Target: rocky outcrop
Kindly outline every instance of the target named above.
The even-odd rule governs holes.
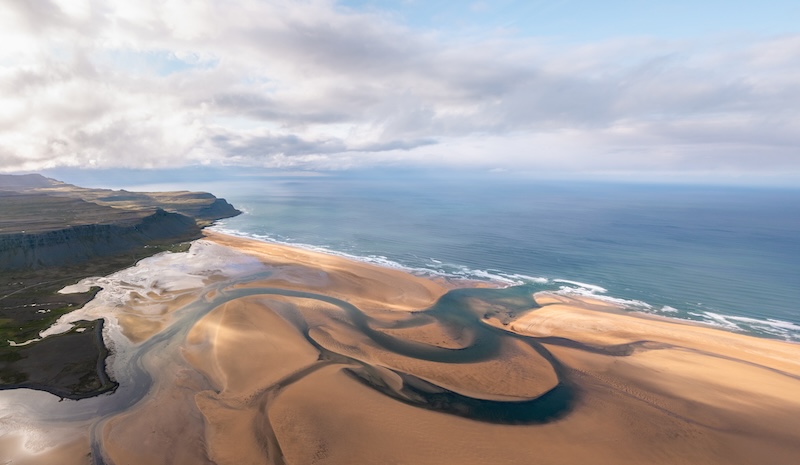
[[[0,271],[57,267],[84,262],[93,258],[124,255],[148,245],[180,242],[200,237],[200,228],[220,219],[235,216],[242,213],[224,200],[208,193],[183,191],[169,192],[131,192],[123,190],[95,189],[76,186],[36,174],[26,175],[0,175]]]
[[[153,213],[144,216],[138,221],[129,221],[119,224],[87,224],[72,226],[56,230],[30,233],[24,232],[0,235],[0,268],[6,270],[33,269],[76,264],[97,257],[119,255],[157,243],[173,242],[194,239],[200,236],[200,229],[195,220],[184,215],[157,209]]]
[[[127,210],[152,210],[157,208],[191,217],[204,225],[220,219],[232,217],[242,213],[225,200],[206,192],[175,191],[171,192],[134,192],[123,190],[100,189],[80,187],[36,174],[22,175],[0,175],[0,195],[13,192],[30,195],[35,194],[83,200],[98,205]]]
[[[235,216],[241,213],[224,199],[216,197],[210,193],[202,192],[179,191],[173,192],[133,192],[122,190],[90,189],[67,185],[43,189],[36,189],[34,192],[57,196],[77,198],[104,206],[126,209],[159,208],[192,217],[203,224],[207,224],[216,220]]]
[[[203,192],[178,192],[176,193],[141,193],[142,195],[149,196],[152,200],[153,204],[168,211],[184,214],[206,224],[220,219],[232,217],[242,213],[235,208],[223,198],[218,198],[211,194]]]
[[[216,198],[212,203],[199,209],[196,217],[208,220],[213,220],[232,217],[240,214],[242,212],[235,208],[223,198]]]
[[[0,174],[0,191],[8,190],[13,191],[19,191],[27,189],[44,188],[54,187],[59,184],[64,184],[38,174],[10,175]]]

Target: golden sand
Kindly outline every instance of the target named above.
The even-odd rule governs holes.
[[[9,436],[0,437],[0,460],[4,460],[2,464],[27,465],[56,464],[63,465],[84,465],[88,463],[91,456],[88,437],[81,437],[77,439],[68,440],[55,446],[40,452],[29,452],[25,451],[24,439],[20,436],[9,435]],[[5,461],[7,453],[9,457],[12,450],[18,453],[13,461]]]
[[[412,311],[427,308],[446,292],[447,288],[440,283],[396,270],[350,260],[340,257],[297,248],[234,237],[208,231],[205,237],[221,245],[234,247],[239,251],[253,255],[267,264],[278,267],[284,267],[270,281],[271,286],[314,292],[320,292],[326,295],[348,301],[364,311],[379,310]]]
[[[474,342],[472,335],[465,331],[460,331],[454,330],[443,325],[437,321],[433,320],[423,325],[408,327],[392,328],[394,327],[385,328],[377,327],[375,329],[383,333],[394,337],[438,347],[454,349],[463,348],[468,346]]]
[[[342,307],[310,297],[260,295],[229,300],[198,320],[173,352],[157,353],[144,360],[157,382],[143,402],[104,423],[102,446],[108,460],[118,464],[393,464],[658,464],[797,464],[800,448],[800,346],[681,323],[627,315],[606,302],[541,293],[535,297],[541,307],[520,315],[487,318],[482,324],[495,326],[501,341],[494,357],[461,363],[434,362],[387,350],[368,336]],[[475,342],[474,334],[425,317],[424,311],[448,290],[448,286],[402,272],[299,249],[209,233],[207,239],[257,257],[274,271],[269,277],[239,287],[289,289],[327,296],[355,305],[368,319],[372,331],[439,350],[467,349]],[[505,401],[536,398],[562,382],[574,389],[574,403],[559,418],[535,424],[492,424],[438,411],[436,407],[401,402],[355,378],[349,370],[362,370],[369,366],[388,388],[401,389],[401,372],[468,397]],[[537,340],[562,367],[559,372],[535,347]]]
[[[527,336],[567,338],[597,348],[649,341],[636,345],[629,356],[616,356],[549,344],[548,349],[571,370],[571,381],[578,386],[579,399],[571,412],[556,422],[540,425],[493,425],[406,405],[366,387],[343,372],[341,365],[322,366],[274,395],[259,413],[250,404],[239,412],[249,425],[268,425],[287,463],[413,463],[417,464],[554,463],[764,463],[792,463],[800,454],[800,380],[800,352],[797,345],[728,333],[714,329],[608,312],[614,308],[604,301],[572,299],[554,295],[538,295],[537,301],[544,306],[510,323],[506,329]],[[369,364],[409,373],[455,391],[481,398],[535,397],[557,383],[551,367],[526,345],[510,339],[496,359],[467,364],[446,364],[414,359],[383,350],[367,339],[334,306],[307,299],[276,299],[300,312],[312,326],[309,335],[322,346]],[[251,253],[271,264],[291,264],[325,271],[326,281],[312,290],[349,301],[368,313],[384,312],[389,301],[391,310],[406,311],[428,307],[445,289],[404,273],[314,253],[225,237],[223,243]],[[383,332],[410,340],[447,347],[459,344],[445,329],[434,324]],[[254,463],[264,458],[254,438],[247,448],[232,448],[238,453],[219,463]],[[237,418],[236,408],[228,402],[222,415],[206,415],[207,428],[221,432]],[[222,393],[232,391],[232,381],[247,392],[256,392],[252,367],[222,386]],[[229,448],[233,435],[208,437],[210,450]],[[283,286],[308,290],[301,282],[284,281]],[[241,346],[241,340],[232,337],[218,342]],[[286,356],[287,367],[303,366]],[[295,336],[296,350],[308,343]],[[257,436],[258,428],[252,426],[247,437]],[[263,389],[270,381],[261,376]]]
[[[142,297],[133,301],[128,305],[118,310],[117,318],[123,329],[123,334],[134,342],[141,342],[148,339],[162,330],[170,323],[168,316],[198,298],[191,292],[182,292],[180,293],[165,293],[161,295]]]

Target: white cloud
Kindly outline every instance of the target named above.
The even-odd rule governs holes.
[[[51,2],[4,2],[0,19],[0,170],[31,170],[54,166],[163,167],[208,163],[327,169],[394,164],[565,170],[570,171],[751,171],[800,173],[800,36],[671,41],[639,37],[568,46],[530,38],[501,36],[477,42],[447,36],[444,31],[419,31],[394,22],[391,16],[343,9],[330,1],[120,1]]]

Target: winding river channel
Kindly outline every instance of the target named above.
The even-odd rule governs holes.
[[[530,398],[503,400],[458,392],[409,372],[370,364],[322,343],[312,336],[312,328],[299,311],[291,305],[283,307],[281,316],[298,331],[319,354],[316,362],[279,380],[260,392],[263,412],[283,389],[324,367],[339,364],[346,374],[375,391],[407,405],[494,424],[543,424],[562,417],[573,408],[579,394],[578,386],[570,380],[571,370],[560,363],[541,342],[616,355],[628,355],[635,345],[600,348],[584,346],[568,339],[548,338],[544,340],[520,335],[486,324],[486,309],[505,315],[516,315],[535,310],[538,306],[532,295],[534,289],[524,285],[507,288],[463,288],[449,290],[429,308],[407,314],[404,318],[389,322],[374,318],[351,303],[325,294],[273,287],[252,287],[270,280],[273,270],[262,266],[245,273],[231,273],[227,279],[206,281],[192,302],[174,312],[170,324],[154,335],[137,344],[127,339],[113,319],[108,320],[105,338],[114,355],[106,362],[119,385],[115,392],[80,400],[59,399],[47,393],[24,389],[0,392],[0,400],[17,408],[23,416],[47,424],[82,424],[88,426],[91,436],[92,457],[95,464],[111,463],[104,453],[102,432],[107,421],[119,414],[131,410],[148,397],[156,383],[154,376],[169,376],[162,368],[180,357],[189,331],[205,316],[218,307],[246,297],[286,298],[327,304],[340,310],[347,325],[381,351],[414,360],[456,365],[476,363],[500,358],[503,345],[514,339],[532,348],[554,372],[557,382],[539,395]],[[462,334],[467,343],[459,347],[445,347],[404,339],[382,331],[413,328],[433,324],[452,334]],[[274,463],[282,463],[280,445],[268,425],[261,433],[270,450],[269,456]]]

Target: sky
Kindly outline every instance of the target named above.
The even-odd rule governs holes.
[[[241,1],[221,0],[0,0],[0,172],[27,172],[48,169],[170,169],[193,166],[312,171],[375,169],[465,170],[599,178],[756,180],[800,185],[800,1],[527,0],[465,1],[382,0]]]

